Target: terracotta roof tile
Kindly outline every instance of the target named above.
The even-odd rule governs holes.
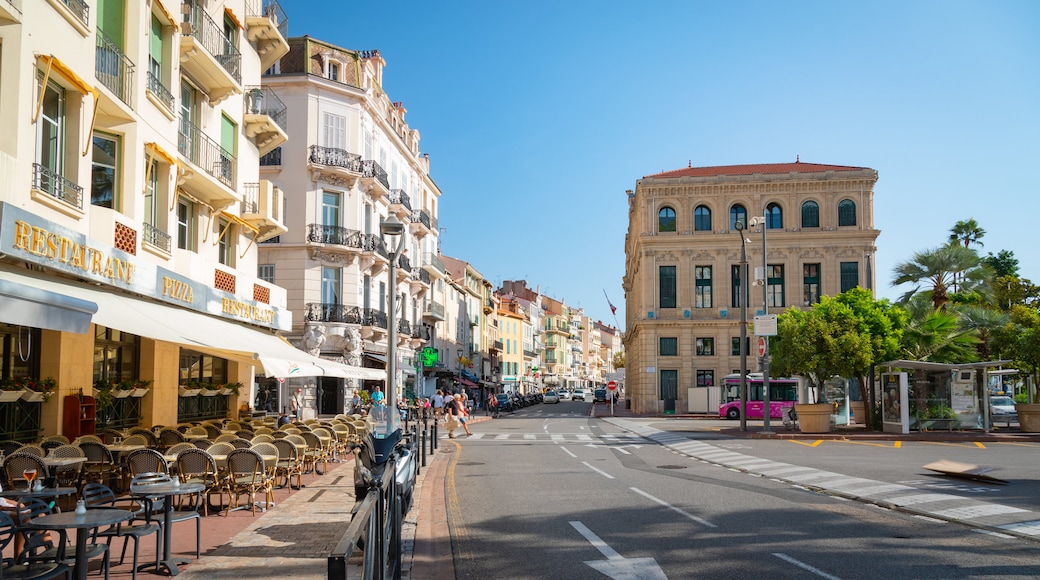
[[[802,173],[817,173],[829,171],[854,171],[867,170],[868,168],[860,167],[820,164],[797,162],[789,163],[755,164],[706,167],[690,167],[648,175],[643,178],[699,177],[731,175],[773,174]]]

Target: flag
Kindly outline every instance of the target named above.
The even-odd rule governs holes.
[[[604,294],[610,308],[612,312],[612,315],[616,315],[616,308],[610,301],[604,289]]]

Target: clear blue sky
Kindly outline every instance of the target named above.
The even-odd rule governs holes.
[[[982,253],[1011,250],[1020,261],[1020,275],[1040,284],[1040,201],[1040,2],[1028,0],[819,2],[597,1],[576,0],[376,2],[279,0],[288,15],[290,36],[309,35],[354,50],[378,49],[387,61],[383,89],[408,109],[406,121],[421,132],[421,149],[431,155],[431,174],[443,191],[439,216],[443,253],[469,262],[496,285],[506,279],[525,279],[548,295],[585,308],[590,317],[614,323],[603,290],[618,308],[617,319],[624,326],[624,239],[627,229],[627,191],[642,176],[683,167],[795,161],[871,167],[879,172],[874,201],[875,227],[881,230],[876,263],[879,297],[897,298],[903,290],[890,287],[893,267],[916,252],[944,244],[955,222],[973,217],[986,231]]]

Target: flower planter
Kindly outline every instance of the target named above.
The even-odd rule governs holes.
[[[130,397],[132,390],[115,389],[112,392],[113,398],[120,399]]]
[[[815,404],[796,404],[795,409],[798,416],[798,421],[801,433],[828,433],[831,429],[831,415],[833,411],[833,405],[829,403],[817,403]]]
[[[40,392],[34,391],[30,389],[22,389],[20,398],[28,402],[44,402],[45,400],[44,394]]]
[[[1040,403],[1026,404],[1028,403],[1016,403],[1015,406],[1021,431],[1035,433],[1040,431]]]
[[[216,396],[219,394],[218,390],[206,389],[202,389],[201,391],[201,395],[203,396],[210,397]]]
[[[0,391],[0,402],[13,402],[18,400],[22,398],[23,393],[20,389],[15,391]]]
[[[234,391],[231,389],[224,388],[226,389],[221,389],[217,391],[221,395],[233,395]]]
[[[191,389],[183,387],[179,387],[179,396],[184,397],[191,397],[198,396],[202,389]]]
[[[865,409],[865,405],[863,401],[851,401],[850,406],[851,412],[850,423],[863,424],[867,424]]]
[[[131,391],[131,397],[138,398],[144,397],[150,390],[147,388],[136,388]]]

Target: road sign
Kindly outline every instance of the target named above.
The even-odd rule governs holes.
[[[766,339],[763,335],[758,338],[758,355],[763,358],[766,354]]]
[[[611,391],[613,391],[617,389],[617,385],[616,381],[609,381],[607,384],[607,389]]]

